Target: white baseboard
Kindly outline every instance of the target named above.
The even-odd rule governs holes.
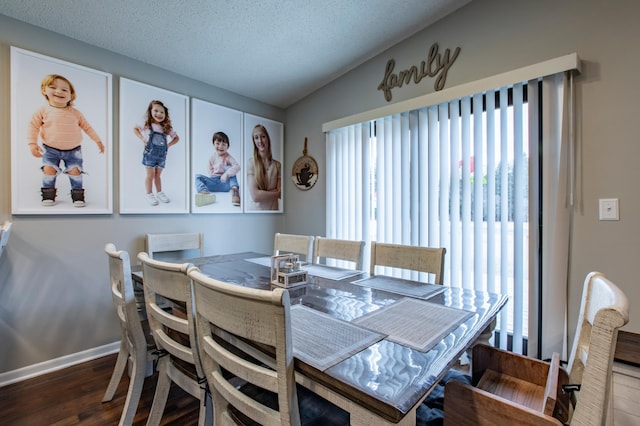
[[[28,379],[75,365],[111,354],[118,352],[120,347],[120,341],[112,343],[80,352],[49,360],[39,363],[0,374],[0,387]]]

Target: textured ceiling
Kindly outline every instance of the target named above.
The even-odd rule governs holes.
[[[471,1],[464,0],[188,0],[180,2],[175,0],[0,0],[0,13],[5,15],[188,77],[279,107],[286,108],[336,78]]]

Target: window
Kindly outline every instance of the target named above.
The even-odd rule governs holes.
[[[343,194],[331,206],[332,212],[347,211],[347,224],[340,215],[332,215],[328,230],[339,237],[360,238],[355,235],[343,236],[344,229],[354,229],[358,217],[363,219],[355,228],[361,227],[365,240],[447,248],[444,279],[446,285],[474,288],[509,294],[510,300],[498,323],[501,339],[514,335],[514,326],[522,332],[516,334],[520,340],[526,339],[528,280],[528,194],[527,189],[528,139],[528,114],[525,85],[519,84],[511,88],[488,92],[343,128],[329,135],[328,160],[338,173],[332,189]],[[427,276],[404,272],[407,278],[429,280]],[[364,179],[358,180],[358,169],[365,173]],[[357,197],[360,188],[366,188],[361,197]],[[518,309],[519,315],[514,315],[514,306]],[[364,210],[355,213],[361,205]]]
[[[511,279],[513,295],[506,310],[501,311],[497,346],[549,359],[554,351],[567,356],[567,298],[569,275],[570,234],[574,205],[580,205],[575,147],[575,102],[574,75],[580,72],[581,62],[576,52],[556,58],[323,124],[326,133],[327,167],[326,233],[328,237],[387,241],[418,245],[447,247],[446,283],[509,293]],[[505,331],[513,332],[512,346]]]

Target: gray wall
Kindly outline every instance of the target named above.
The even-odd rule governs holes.
[[[112,53],[14,20],[0,14],[0,90],[5,94],[0,101],[0,220],[11,219],[14,223],[9,245],[0,261],[0,373],[108,344],[119,340],[119,327],[115,318],[108,283],[107,263],[103,249],[106,242],[113,242],[118,248],[127,250],[135,261],[135,255],[144,249],[143,235],[149,232],[180,232],[203,231],[207,254],[219,254],[253,250],[270,253],[273,245],[273,233],[282,229],[283,214],[157,215],[122,215],[118,214],[118,91],[118,77],[124,77],[279,121],[285,118],[282,110]],[[114,166],[114,215],[40,216],[11,215],[10,196],[10,46],[15,46],[113,74],[113,122],[114,147],[107,147],[107,155],[112,155]]]
[[[640,333],[640,314],[636,307],[640,297],[636,266],[639,256],[640,227],[636,221],[640,216],[640,198],[637,183],[637,163],[640,158],[640,146],[636,124],[640,94],[638,79],[640,60],[637,44],[640,39],[640,2],[632,0],[563,0],[523,1],[501,0],[475,0],[449,16],[333,82],[286,111],[287,134],[286,159],[300,156],[304,137],[309,137],[309,152],[318,162],[321,172],[325,170],[326,157],[321,127],[323,123],[386,105],[383,95],[377,88],[383,77],[387,60],[394,57],[397,70],[406,69],[426,59],[429,46],[438,42],[441,52],[447,48],[461,47],[461,53],[449,72],[446,87],[451,87],[575,52],[582,58],[584,67],[583,73],[577,80],[579,158],[581,181],[579,192],[581,203],[575,215],[572,242],[570,293],[570,330],[575,327],[583,281],[588,272],[595,270],[605,273],[625,291],[631,301],[631,320],[625,330]],[[325,213],[323,203],[326,189],[322,177],[314,189],[306,193],[287,187],[287,227],[288,231],[325,233]],[[598,222],[598,198],[620,198],[620,222]],[[393,103],[433,92],[433,79],[424,79],[418,85],[412,84],[393,91]]]
[[[270,251],[274,230],[321,235],[325,233],[325,187],[323,174],[312,191],[297,191],[289,177],[294,160],[301,155],[305,136],[309,139],[308,154],[316,158],[322,174],[326,169],[322,123],[388,104],[377,89],[388,59],[395,58],[397,70],[425,61],[429,47],[436,41],[442,49],[459,47],[463,48],[447,79],[446,88],[575,52],[584,60],[583,75],[577,79],[579,155],[581,178],[580,195],[582,202],[576,214],[572,240],[570,328],[574,328],[583,278],[591,270],[600,270],[621,286],[630,298],[632,310],[628,331],[640,332],[640,316],[633,309],[640,296],[633,265],[638,256],[640,198],[635,183],[635,163],[640,156],[640,147],[634,123],[640,91],[637,84],[639,26],[640,4],[634,0],[576,0],[554,1],[477,0],[349,73],[284,111],[184,78],[5,18],[0,15],[0,90],[9,94],[9,45],[13,45],[175,91],[285,122],[285,215],[159,216],[112,215],[97,217],[12,217],[16,225],[7,253],[0,261],[0,373],[115,341],[119,338],[106,285],[106,262],[101,250],[107,240],[135,254],[143,248],[141,236],[147,232],[204,230],[209,254],[250,250]],[[0,220],[10,218],[9,98],[0,101],[0,207]],[[597,198],[620,198],[620,222],[600,222],[597,218]],[[393,103],[433,92],[432,79],[393,90]],[[114,112],[117,111],[117,77],[114,81]],[[118,125],[115,113],[114,136]]]

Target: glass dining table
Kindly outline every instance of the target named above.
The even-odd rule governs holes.
[[[294,356],[298,382],[351,413],[351,424],[367,425],[390,424],[415,425],[416,409],[445,374],[494,322],[495,317],[507,302],[507,296],[468,289],[423,283],[319,265],[302,265],[309,275],[306,283],[289,288]],[[259,289],[272,289],[270,257],[259,253],[247,252],[234,254],[211,256],[179,261],[193,263],[204,273],[218,280]],[[133,282],[141,288],[143,279],[140,269],[132,266]]]

